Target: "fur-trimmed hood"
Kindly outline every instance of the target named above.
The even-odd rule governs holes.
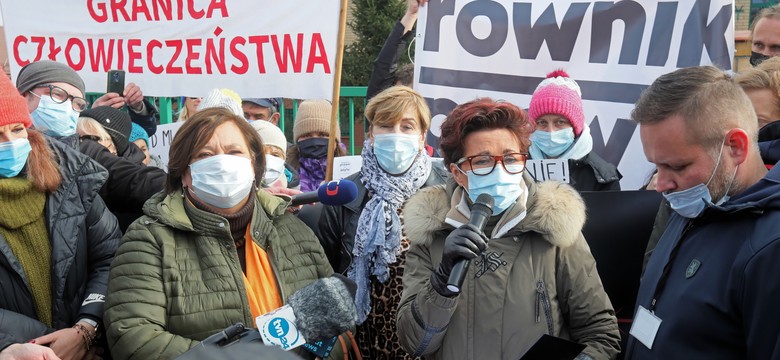
[[[509,236],[527,232],[537,232],[547,241],[556,246],[564,248],[573,245],[580,235],[586,219],[586,209],[583,201],[578,192],[568,184],[554,181],[547,181],[540,183],[534,183],[529,177],[524,177],[529,190],[526,217],[508,233]],[[457,185],[449,184],[425,188],[421,190],[409,199],[403,209],[404,227],[405,234],[412,242],[419,241],[429,243],[433,240],[435,232],[450,225],[444,223],[451,206],[453,193]]]

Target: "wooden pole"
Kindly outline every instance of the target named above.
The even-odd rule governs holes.
[[[333,170],[334,152],[341,134],[337,133],[338,125],[338,115],[340,95],[340,87],[346,26],[348,4],[348,0],[341,0],[341,6],[339,18],[339,29],[337,41],[336,63],[334,72],[332,105],[330,133],[325,181],[331,181],[333,176]]]

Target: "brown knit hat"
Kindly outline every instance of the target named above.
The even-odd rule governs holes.
[[[330,122],[332,107],[329,101],[325,100],[305,100],[299,104],[293,128],[293,140],[297,143],[299,137],[312,132],[322,132],[330,134]],[[337,125],[337,136],[340,136],[340,129]]]
[[[31,118],[28,110],[26,101],[20,94],[9,78],[4,74],[0,76],[0,91],[0,126],[2,126],[17,123],[23,123],[25,127],[31,127]]]

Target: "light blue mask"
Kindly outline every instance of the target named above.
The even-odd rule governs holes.
[[[381,168],[390,174],[395,175],[402,174],[410,168],[420,150],[420,135],[392,134],[379,134],[374,136],[373,147],[374,153]]]
[[[688,189],[671,193],[663,193],[664,198],[669,202],[672,209],[680,215],[687,218],[692,219],[696,218],[701,215],[707,204],[716,205],[720,205],[729,199],[728,191],[733,183],[738,166],[735,168],[734,173],[725,194],[717,203],[713,204],[710,192],[708,186],[714,177],[720,162],[723,150],[722,146],[714,169],[706,184],[701,183]]]
[[[67,100],[62,103],[56,103],[48,95],[39,97],[40,99],[38,107],[31,113],[32,121],[35,129],[53,137],[63,137],[72,135],[76,133],[76,126],[79,115],[72,107],[71,101]]]
[[[500,164],[496,164],[496,166],[492,172],[484,176],[476,175],[470,170],[465,173],[468,179],[468,193],[470,201],[475,202],[479,195],[483,194],[488,194],[494,199],[493,216],[502,213],[515,203],[523,192],[522,180],[522,172],[515,174],[508,174]],[[507,165],[508,169],[515,166],[523,167],[525,165]]]
[[[566,150],[570,148],[574,141],[574,136],[573,127],[550,132],[539,130],[534,131],[530,136],[530,140],[547,156],[553,158],[557,157],[563,154]]]
[[[20,138],[12,141],[0,143],[0,178],[9,178],[17,176],[24,167],[31,149],[29,141],[25,138]]]

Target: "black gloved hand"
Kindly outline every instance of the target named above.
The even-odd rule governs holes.
[[[471,260],[477,257],[487,249],[487,239],[485,235],[474,226],[469,224],[465,224],[450,233],[446,238],[443,251],[442,259],[439,265],[431,275],[431,284],[434,290],[443,296],[451,297],[458,294],[449,290],[446,285],[454,264],[463,259]]]

